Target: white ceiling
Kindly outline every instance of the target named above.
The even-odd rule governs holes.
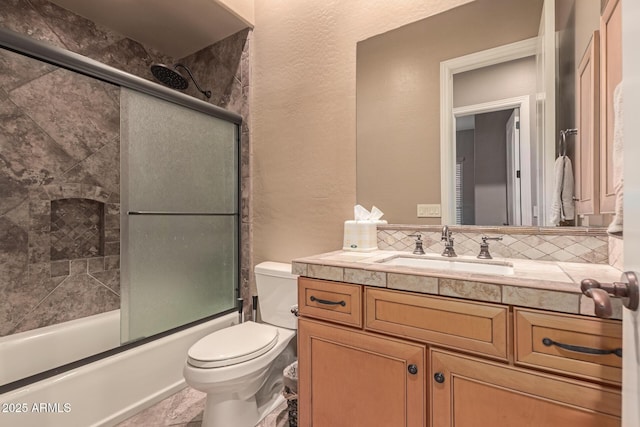
[[[50,0],[58,5],[88,19],[113,30],[146,46],[154,48],[165,54],[177,58],[185,57],[222,39],[252,25],[239,15],[215,0]]]

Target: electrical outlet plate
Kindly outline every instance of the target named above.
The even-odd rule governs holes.
[[[417,217],[420,218],[441,217],[441,204],[417,204]]]

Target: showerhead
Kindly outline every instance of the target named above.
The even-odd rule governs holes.
[[[174,69],[172,69],[163,64],[153,64],[151,67],[151,71],[155,78],[165,85],[174,89],[181,90],[188,88],[188,82],[179,72]]]
[[[196,81],[191,72],[185,65],[177,63],[173,67],[173,69],[163,64],[153,64],[151,67],[151,71],[155,78],[168,87],[179,90],[184,90],[188,88],[189,84],[187,80],[177,69],[180,67],[187,71],[188,75],[194,83],[197,89],[209,99],[211,96],[211,91],[206,91],[202,90]]]

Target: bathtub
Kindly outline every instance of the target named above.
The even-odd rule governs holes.
[[[5,384],[20,379],[117,347],[120,343],[120,309],[108,312],[16,334],[0,338],[0,384]],[[45,353],[46,357],[37,358],[32,356]],[[29,359],[29,363],[23,362]]]
[[[188,348],[200,338],[214,331],[231,325],[237,321],[237,314],[232,313],[148,343],[12,391],[0,395],[0,425],[66,427],[71,425],[84,426],[111,426],[152,405],[185,387],[182,370]],[[73,321],[72,327],[47,327],[45,331],[36,331],[17,334],[1,339],[0,350],[7,352],[0,354],[0,371],[3,376],[23,377],[69,360],[69,355],[64,356],[58,351],[66,348],[76,358],[113,346],[112,338],[119,342],[119,311]],[[109,330],[104,338],[94,340],[92,329],[99,325]],[[45,360],[32,364],[34,355],[38,355]],[[80,343],[87,343],[87,348],[76,349]],[[59,345],[66,340],[74,345]],[[28,355],[29,364],[23,363]],[[15,340],[19,334],[22,340]],[[20,373],[8,372],[15,370]]]

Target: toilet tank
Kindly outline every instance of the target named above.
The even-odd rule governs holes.
[[[297,275],[291,274],[291,264],[275,262],[264,262],[256,265],[255,270],[256,284],[261,317],[262,321],[272,325],[290,329],[297,329],[297,319],[291,312],[291,308],[297,304]]]

